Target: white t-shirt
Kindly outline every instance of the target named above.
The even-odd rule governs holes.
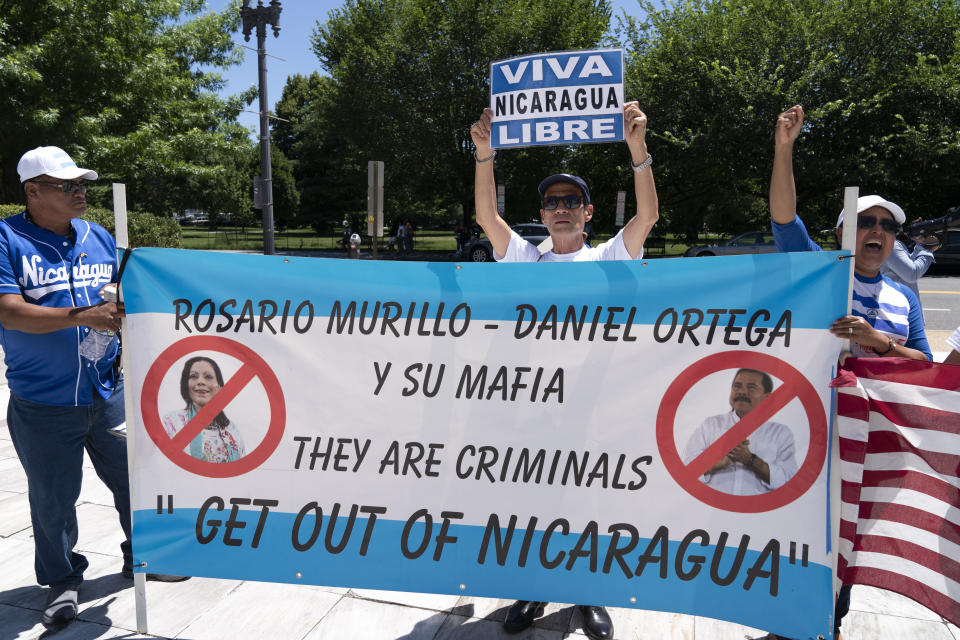
[[[960,352],[960,326],[953,333],[953,334],[946,339],[947,344],[954,350]]]
[[[541,255],[537,247],[512,230],[510,239],[505,255],[500,257],[494,249],[494,257],[499,262],[558,262],[633,260],[623,242],[622,229],[613,238],[595,247],[589,247],[585,246],[576,252],[561,254],[556,254],[551,250]],[[641,259],[643,255],[642,248],[636,259]]]

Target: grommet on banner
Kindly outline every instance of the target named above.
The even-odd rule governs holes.
[[[459,589],[462,591],[466,589],[466,585],[462,583],[459,585]]]
[[[637,599],[635,596],[631,596],[629,599],[629,600],[631,604],[635,604],[637,603]]]
[[[302,574],[301,572],[297,572],[295,577],[299,579],[302,578]]]

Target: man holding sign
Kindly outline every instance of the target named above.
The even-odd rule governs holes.
[[[582,178],[568,174],[558,174],[547,177],[538,185],[542,201],[540,213],[542,222],[547,226],[553,243],[552,249],[541,255],[534,246],[515,233],[497,212],[496,189],[492,159],[496,153],[491,146],[491,109],[487,108],[471,127],[471,135],[476,147],[475,197],[476,219],[489,238],[497,260],[510,262],[628,260],[642,257],[644,241],[658,218],[658,202],[652,170],[652,156],[648,153],[645,138],[647,119],[635,101],[624,104],[625,138],[630,151],[637,205],[636,213],[613,239],[592,248],[584,246],[583,229],[592,217],[594,209],[586,182]]]
[[[514,232],[497,212],[496,193],[492,160],[495,154],[491,146],[491,109],[485,109],[479,120],[471,126],[471,135],[475,145],[476,175],[475,195],[476,219],[489,237],[496,260],[510,262],[548,262],[628,260],[642,257],[644,241],[658,218],[658,203],[651,167],[652,158],[647,151],[645,136],[647,119],[635,101],[624,105],[625,138],[630,151],[637,205],[637,213],[614,238],[595,247],[585,246],[583,229],[593,216],[593,207],[588,186],[582,178],[568,174],[557,174],[545,178],[538,187],[541,198],[541,219],[548,229],[553,244],[552,249],[542,254],[536,247]],[[604,607],[580,605],[584,634],[594,640],[613,638],[613,624]],[[508,611],[504,626],[507,633],[517,633],[529,627],[544,610],[545,602],[517,601]]]

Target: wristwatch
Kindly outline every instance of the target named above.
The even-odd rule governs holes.
[[[653,161],[652,155],[648,153],[647,158],[642,162],[638,164],[633,163],[632,158],[630,161],[630,165],[634,172],[639,173],[648,168],[652,165]]]

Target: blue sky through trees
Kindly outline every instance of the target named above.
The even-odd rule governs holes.
[[[282,0],[282,12],[280,18],[280,34],[276,38],[268,29],[267,53],[285,60],[267,57],[267,95],[271,110],[281,95],[288,76],[297,74],[308,75],[314,71],[321,71],[319,62],[311,49],[310,39],[318,20],[325,21],[329,11],[343,5],[342,0]],[[256,35],[252,32],[250,42],[244,42],[242,32],[237,30],[233,42],[251,47],[255,50],[244,49],[244,62],[223,73],[227,84],[222,93],[226,95],[235,94],[257,84]],[[633,16],[641,16],[642,12],[636,0],[612,0],[613,15],[619,15],[622,10]],[[259,120],[256,113],[242,112],[237,120],[258,134]],[[207,8],[212,11],[222,11],[229,6],[231,0],[208,0]],[[256,100],[247,108],[251,111],[257,111],[258,105]],[[255,6],[258,0],[251,0],[251,5]]]

